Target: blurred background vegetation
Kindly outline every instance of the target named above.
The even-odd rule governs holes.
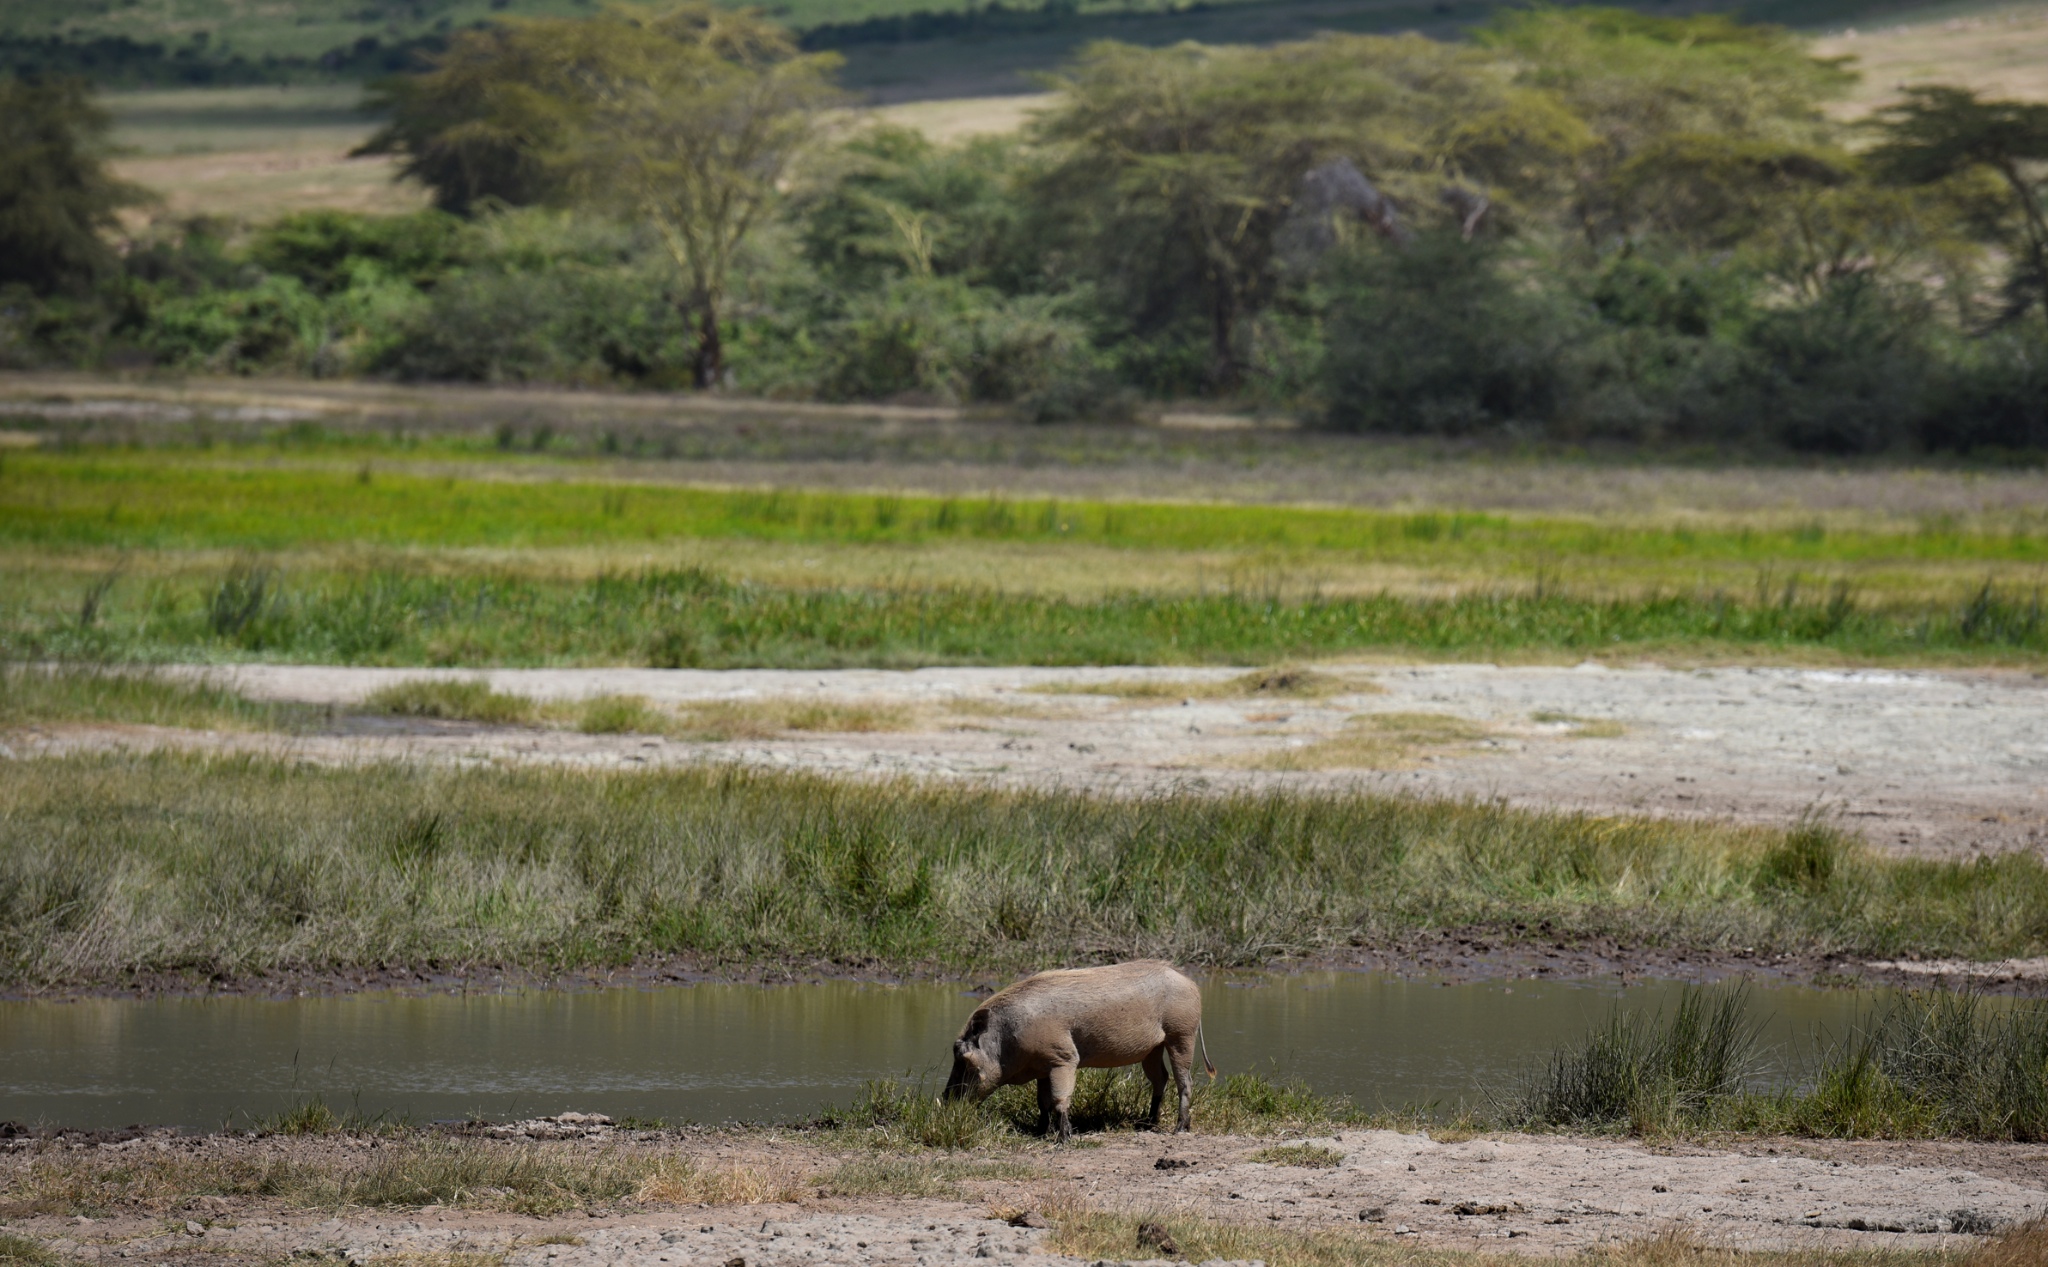
[[[230,0],[144,5],[12,4],[0,27],[0,320],[0,366],[716,389],[769,398],[981,405],[1032,421],[1119,420],[1189,398],[1336,430],[1753,452],[2018,454],[2048,450],[2048,112],[2024,49],[2048,42],[2048,19],[2024,9],[1817,41],[1781,25],[1887,20],[1883,6],[1781,3],[1728,14],[1309,3],[999,6],[790,3],[757,15],[697,6],[644,12],[559,0],[242,7]],[[1037,94],[857,110],[867,100],[1015,91],[1028,57],[1054,70]]]

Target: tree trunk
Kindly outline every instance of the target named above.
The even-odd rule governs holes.
[[[1234,350],[1235,306],[1233,291],[1226,281],[1219,278],[1216,283],[1212,320],[1212,384],[1216,390],[1227,392],[1235,390],[1239,382],[1238,366]]]
[[[699,305],[697,344],[693,367],[693,378],[697,388],[707,390],[722,386],[723,356],[717,306],[715,302],[707,298]]]

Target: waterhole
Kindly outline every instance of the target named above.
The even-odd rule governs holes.
[[[791,1120],[853,1097],[867,1079],[943,1074],[950,1039],[978,1002],[969,985],[828,983],[778,986],[699,984],[660,988],[421,995],[371,994],[279,1000],[243,998],[98,999],[0,1002],[0,1120],[93,1128],[148,1124],[202,1130],[243,1123],[317,1093],[332,1107],[419,1121],[526,1117],[575,1110],[671,1121]],[[1202,979],[1208,1051],[1223,1072],[1257,1071],[1380,1107],[1478,1102],[1620,1007],[1668,1010],[1677,1003],[1678,985],[1519,980],[1443,985],[1364,972]],[[1769,1058],[1765,1078],[1791,1079],[1811,1063],[1817,1041],[1840,1036],[1878,1001],[1869,993],[1757,986],[1750,997]]]

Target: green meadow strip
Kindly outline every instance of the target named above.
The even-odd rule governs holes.
[[[2048,562],[2048,526],[1968,533],[1936,520],[1910,532],[1832,531],[1818,524],[1765,529],[1618,525],[1476,513],[1397,513],[1358,509],[1164,503],[940,498],[809,491],[711,489],[623,483],[436,477],[371,467],[231,464],[163,453],[110,455],[8,454],[0,465],[0,543],[40,547],[279,549],[357,544],[391,547],[565,547],[697,538],[728,538],[795,543],[1072,542],[1136,549],[1346,551],[1397,561],[1519,561],[1632,559],[1681,563]]]
[[[1283,602],[1252,594],[1123,594],[1081,599],[969,589],[808,589],[741,583],[702,569],[658,569],[560,581],[514,573],[445,575],[402,569],[297,574],[249,561],[211,578],[123,581],[101,597],[87,622],[75,602],[0,596],[0,659],[267,661],[380,665],[636,665],[660,667],[908,667],[924,665],[1245,664],[1377,652],[1451,657],[1535,653],[1572,655],[1680,651],[1694,654],[1813,653],[1858,660],[2025,661],[2048,652],[2048,621],[2041,592],[1985,587],[1963,600],[1944,604],[1861,606],[1842,593],[1784,591],[1765,603],[1711,593],[1602,598],[1561,591],[1468,593],[1440,599],[1382,595]]]
[[[0,786],[0,986],[115,984],[139,973],[233,974],[388,965],[587,967],[678,955],[733,967],[818,962],[996,972],[1033,963],[1158,955],[1196,964],[1255,965],[1295,952],[1377,943],[1421,927],[1481,928],[1506,941],[1604,936],[1643,946],[1995,958],[2048,951],[2048,866],[2029,852],[1955,862],[1885,859],[1819,822],[1787,830],[1518,810],[1491,803],[1382,797],[1353,792],[1205,794],[1183,790],[1128,797],[712,768],[610,773],[527,767],[459,769],[397,764],[327,768],[266,758],[117,754],[14,760]]]

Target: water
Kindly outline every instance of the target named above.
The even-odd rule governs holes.
[[[87,1127],[149,1123],[203,1130],[277,1110],[315,1091],[334,1107],[432,1120],[479,1116],[502,1119],[577,1110],[669,1120],[790,1119],[850,1098],[866,1079],[940,1070],[950,1040],[977,1002],[959,986],[834,983],[789,986],[701,985],[599,991],[420,996],[378,994],[286,1000],[232,998],[0,1003],[0,1120]],[[1219,1069],[1300,1078],[1319,1091],[1347,1093],[1366,1106],[1470,1102],[1582,1034],[1613,1007],[1671,1007],[1677,986],[1515,981],[1442,986],[1364,972],[1203,980],[1207,1045]],[[1808,1062],[1817,1034],[1840,1034],[1872,1005],[1872,996],[1797,988],[1758,988],[1752,998],[1781,1077]]]

